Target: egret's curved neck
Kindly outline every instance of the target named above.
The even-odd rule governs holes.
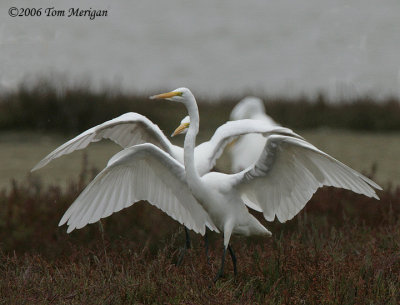
[[[199,114],[197,104],[194,96],[191,96],[185,103],[190,119],[190,123],[188,131],[185,137],[184,146],[184,163],[186,172],[186,176],[188,181],[189,186],[194,184],[197,185],[201,184],[200,178],[195,165],[194,154],[196,139],[199,129]]]

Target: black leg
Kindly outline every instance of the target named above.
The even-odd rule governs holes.
[[[184,230],[185,229],[186,244],[186,248],[189,249],[191,248],[191,242],[189,232],[187,228],[185,226]]]
[[[229,244],[228,246],[228,249],[230,253],[232,260],[234,270],[234,274],[236,277],[237,273],[237,266],[236,261],[237,263],[236,257],[232,248]]]
[[[204,238],[205,246],[205,252],[208,266],[209,264],[210,266],[209,253],[208,255],[209,246],[208,237],[207,230],[206,230]]]
[[[223,253],[221,261],[221,266],[214,280],[214,284],[221,276],[222,278],[224,268],[224,264],[226,252],[226,248],[224,245],[223,252]]]
[[[176,264],[176,266],[180,266],[186,253],[187,249],[190,249],[191,247],[191,245],[190,236],[187,228],[185,226],[185,234],[186,240],[184,248],[182,249]]]

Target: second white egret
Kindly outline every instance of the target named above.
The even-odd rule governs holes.
[[[229,151],[231,162],[231,172],[236,173],[254,164],[259,158],[264,148],[266,142],[266,138],[260,134],[252,133],[253,134],[248,134],[241,137],[231,146]],[[263,102],[259,97],[247,96],[235,105],[230,115],[230,120],[234,120],[251,119],[261,121],[267,126],[271,128],[279,126],[268,114],[267,116]]]

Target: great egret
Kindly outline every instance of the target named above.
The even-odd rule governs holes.
[[[234,174],[254,164],[260,156],[264,148],[266,142],[266,138],[259,134],[253,134],[248,134],[241,137],[231,146],[229,152],[231,160],[231,169]],[[257,97],[249,96],[241,100],[232,110],[230,116],[230,120],[234,120],[251,119],[263,121],[266,126],[270,126],[271,128],[279,126],[271,117],[266,114],[263,101]]]
[[[78,197],[62,217],[59,225],[68,224],[68,232],[94,222],[138,201],[144,199],[157,206],[173,218],[196,232],[204,234],[206,226],[210,229],[224,234],[223,251],[220,268],[215,280],[222,276],[226,251],[231,249],[229,242],[232,234],[251,235],[272,235],[249,211],[244,204],[249,204],[263,213],[266,220],[272,221],[276,216],[280,222],[284,222],[294,217],[304,206],[318,188],[324,185],[339,187],[351,190],[357,193],[378,199],[374,189],[382,189],[376,183],[328,155],[302,139],[283,135],[269,135],[263,152],[254,166],[232,175],[214,172],[208,173],[201,177],[195,164],[195,142],[199,127],[199,114],[195,98],[188,88],[179,88],[170,92],[153,96],[152,99],[165,99],[185,104],[190,117],[190,125],[184,141],[184,167],[168,154],[152,144],[143,144],[130,147],[110,162],[104,170],[100,172]],[[234,271],[237,266],[234,260]]]
[[[86,148],[90,143],[99,141],[103,139],[110,139],[124,148],[143,143],[151,143],[163,150],[183,165],[184,152],[183,148],[172,144],[157,125],[144,116],[134,112],[130,112],[93,127],[85,131],[57,148],[40,161],[31,171],[37,170],[43,167],[53,160],[64,155]],[[229,122],[219,127],[210,140],[199,145],[195,148],[196,162],[196,166],[200,175],[203,175],[211,170],[227,144],[242,134],[253,131],[258,132],[269,132],[270,126],[247,120],[242,122]],[[181,122],[180,126],[176,129],[172,136],[187,132],[191,121],[187,115]],[[185,226],[185,233],[186,241],[184,251],[178,259],[177,264],[180,264],[186,249],[190,248],[190,240],[189,233]],[[272,132],[294,136],[298,136],[289,129],[283,128],[275,128]],[[109,161],[110,164],[117,158],[119,158],[127,152],[123,150],[112,157]]]

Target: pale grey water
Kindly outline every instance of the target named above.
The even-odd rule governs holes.
[[[162,88],[172,89],[181,86],[187,86],[197,94],[212,96],[249,93],[292,96],[300,93],[311,94],[323,90],[333,97],[371,93],[377,96],[400,95],[400,0],[336,0],[270,1],[254,0],[152,1],[104,0],[56,1],[30,0],[20,1],[1,0],[0,5],[0,91],[14,88],[23,80],[34,80],[38,77],[61,73],[73,82],[88,79],[96,89],[106,85],[130,92],[136,90],[149,92]],[[87,17],[10,17],[7,10],[12,6],[23,7],[67,9],[71,7],[101,9],[108,9],[108,16],[91,20]]]

